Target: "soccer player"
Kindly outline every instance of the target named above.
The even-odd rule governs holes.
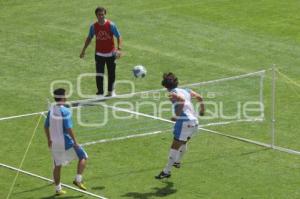
[[[46,118],[44,126],[45,131],[48,142],[48,146],[51,151],[54,163],[53,176],[56,187],[56,195],[61,195],[67,193],[62,189],[60,181],[61,171],[61,167],[68,164],[71,161],[76,158],[78,159],[77,174],[73,182],[73,184],[83,190],[87,190],[82,181],[82,176],[86,163],[88,157],[86,152],[84,150],[78,143],[75,137],[74,132],[72,129],[72,116],[70,110],[65,106],[66,100],[65,93],[65,89],[59,88],[54,91],[54,98],[57,103],[51,106]]]
[[[191,137],[193,133],[197,131],[198,127],[198,118],[196,113],[194,110],[192,102],[191,103],[192,98],[196,98],[200,105],[200,116],[204,116],[205,106],[204,108],[203,98],[197,93],[189,89],[177,88],[178,84],[178,79],[172,72],[163,74],[163,79],[161,83],[167,89],[169,93],[169,98],[173,105],[175,114],[170,120],[175,121],[175,123],[173,132],[174,136],[173,141],[170,149],[168,162],[164,169],[154,178],[158,179],[169,178],[171,175],[171,171],[172,167],[180,168],[182,158],[187,149],[187,142]]]
[[[104,92],[103,89],[103,83],[104,67],[106,63],[108,74],[108,92],[106,97],[113,96],[114,94],[114,88],[115,76],[116,64],[115,60],[120,57],[121,53],[120,54],[121,49],[122,39],[117,27],[113,22],[105,18],[106,14],[106,9],[102,7],[96,7],[95,13],[98,21],[91,25],[88,36],[86,39],[85,43],[80,55],[80,58],[83,58],[85,54],[85,51],[94,36],[95,36],[96,40],[95,58],[96,64],[96,73],[97,71],[96,79],[96,83],[98,91],[96,95],[102,96]],[[117,48],[115,48],[114,37],[116,37],[117,41]]]

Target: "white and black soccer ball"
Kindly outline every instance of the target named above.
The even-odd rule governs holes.
[[[134,67],[132,71],[134,76],[134,77],[138,78],[142,78],[146,76],[147,72],[146,68],[145,67],[141,65],[138,65]]]

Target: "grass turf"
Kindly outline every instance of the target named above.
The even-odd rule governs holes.
[[[161,72],[172,71],[179,75],[181,84],[191,83],[221,78],[268,68],[274,63],[283,72],[299,83],[299,52],[299,2],[295,0],[281,1],[262,0],[253,2],[228,0],[216,1],[195,1],[189,0],[182,3],[167,1],[104,1],[100,3],[108,8],[108,17],[117,23],[124,39],[124,57],[118,61],[117,79],[134,81],[137,90],[146,90],[160,88]],[[299,157],[274,151],[205,133],[194,138],[185,157],[183,167],[180,171],[174,170],[172,178],[167,181],[160,182],[153,179],[165,164],[171,137],[168,130],[166,134],[95,145],[86,147],[90,159],[85,175],[90,191],[111,198],[299,198],[298,184]],[[95,19],[93,12],[99,2],[91,1],[83,3],[79,1],[1,1],[0,14],[0,66],[1,117],[39,111],[46,109],[46,99],[50,97],[50,83],[55,80],[69,80],[77,90],[77,76],[83,72],[94,73],[93,44],[89,47],[84,60],[79,60],[79,54],[90,25]],[[279,76],[277,83],[277,132],[276,143],[281,146],[290,147],[299,150],[297,133],[299,128],[297,114],[300,110],[299,101],[299,89]],[[18,166],[32,134],[37,116],[0,122],[1,138],[1,163]],[[35,136],[24,163],[23,169],[51,178],[51,159],[47,150],[42,125],[39,125],[38,132]],[[213,128],[224,132],[266,141],[270,138],[270,75],[266,76],[265,100],[267,120],[261,125],[238,124]],[[53,187],[42,181],[21,174],[17,179],[11,198],[52,198]],[[6,196],[16,173],[1,167],[0,192],[1,198]],[[132,67],[138,64],[144,64],[148,71],[147,78],[140,80],[134,80],[131,74]],[[95,94],[95,85],[93,77],[82,82],[82,91],[87,94]],[[63,170],[62,181],[71,184],[75,168],[74,163]],[[87,196],[68,190],[68,198],[88,198]],[[116,93],[127,93],[129,88],[120,86]],[[79,99],[78,92],[74,92],[70,99]],[[78,136],[83,141],[87,138]]]

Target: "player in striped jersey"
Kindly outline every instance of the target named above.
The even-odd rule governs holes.
[[[73,183],[81,189],[86,190],[86,188],[82,182],[82,174],[84,170],[88,156],[84,150],[78,143],[75,137],[74,133],[72,129],[72,115],[69,109],[65,105],[66,99],[65,94],[65,90],[61,88],[54,90],[54,97],[56,104],[52,105],[49,110],[45,122],[44,127],[48,142],[48,146],[51,151],[54,163],[53,176],[56,187],[56,195],[61,195],[66,193],[62,189],[60,181],[61,167],[67,164],[74,159],[78,158],[77,174]]]
[[[175,115],[170,119],[175,122],[173,133],[174,136],[169,155],[167,166],[154,178],[159,179],[167,178],[171,176],[171,170],[172,166],[180,168],[181,159],[187,149],[187,142],[191,137],[193,133],[197,131],[198,127],[198,116],[195,111],[191,100],[195,97],[200,104],[200,116],[204,116],[205,107],[201,95],[189,89],[177,88],[178,84],[178,80],[176,76],[172,73],[165,73],[163,76],[162,85],[168,90],[169,94],[169,98],[174,108]]]

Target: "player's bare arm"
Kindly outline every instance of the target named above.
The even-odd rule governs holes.
[[[46,128],[45,126],[44,130],[47,138],[48,143],[48,147],[51,148],[52,144],[52,142],[50,136],[49,128]]]
[[[89,37],[87,37],[83,48],[80,54],[80,58],[84,58],[86,48],[88,47],[92,39]]]
[[[117,49],[120,50],[122,49],[122,38],[120,35],[117,39]]]
[[[193,91],[190,91],[191,96],[194,98],[196,98],[196,99],[200,104],[200,110],[199,112],[200,116],[204,116],[205,111],[205,107],[203,97],[199,94]]]
[[[122,49],[122,38],[120,35],[117,39],[117,46],[116,55],[116,59],[118,59],[123,55],[121,51]]]

